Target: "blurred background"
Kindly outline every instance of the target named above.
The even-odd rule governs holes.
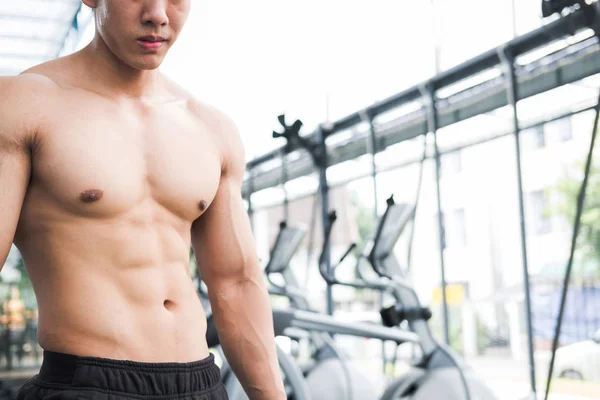
[[[303,120],[302,135],[342,126],[326,140],[330,161],[326,174],[329,191],[329,208],[337,211],[338,221],[332,235],[332,259],[338,258],[352,241],[363,245],[390,194],[399,202],[418,203],[412,238],[403,238],[396,248],[420,297],[434,312],[432,323],[436,336],[461,354],[502,399],[515,400],[544,389],[571,240],[578,192],[589,145],[600,83],[600,47],[592,29],[573,25],[569,36],[548,27],[569,15],[542,18],[541,0],[461,0],[371,1],[306,0],[302,2],[219,0],[194,0],[187,26],[160,70],[200,99],[222,109],[235,120],[244,141],[249,165],[243,191],[261,259],[266,262],[282,220],[307,226],[309,234],[291,264],[316,310],[326,311],[326,285],[316,269],[322,235],[319,172],[305,151],[280,152],[285,140],[272,138],[272,131],[280,129],[276,116],[285,113],[288,121]],[[552,387],[552,399],[600,399],[600,163],[594,161],[570,283],[555,370],[557,378]],[[95,31],[90,11],[77,0],[0,1],[0,75],[14,75],[33,65],[78,50],[90,41]],[[39,365],[41,350],[36,342],[36,300],[18,252],[14,247],[0,277],[1,316],[0,363],[4,377]],[[379,320],[379,295],[364,290],[333,288],[334,315],[345,320]],[[518,45],[533,32],[546,32],[535,46],[514,59],[521,158],[517,164],[514,110],[507,95],[510,85],[501,59],[483,66],[484,57]],[[374,381],[381,380],[382,345],[374,340],[340,338]],[[437,129],[431,130],[430,78],[458,76],[451,84],[435,87]],[[340,121],[353,114],[358,122],[344,125]]]

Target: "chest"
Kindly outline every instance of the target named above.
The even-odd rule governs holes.
[[[201,122],[193,118],[183,106],[172,105],[161,109],[135,114],[117,107],[98,107],[89,112],[83,112],[52,119],[45,132],[40,135],[40,142],[33,159],[33,176],[44,192],[74,213],[86,215],[109,216],[123,213],[147,201],[152,201],[185,219],[194,220],[214,198],[219,182],[221,169],[219,152],[211,134]]]

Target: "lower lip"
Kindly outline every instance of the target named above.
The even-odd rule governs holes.
[[[163,45],[164,41],[153,42],[147,41],[138,40],[137,42],[144,48],[148,50],[153,50],[153,51],[157,50]]]

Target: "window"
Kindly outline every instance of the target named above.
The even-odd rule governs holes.
[[[548,214],[548,200],[543,190],[535,191],[528,194],[528,201],[526,213],[529,217],[529,225],[528,230],[532,233],[538,235],[546,234],[551,232],[551,220]]]
[[[450,221],[448,221],[446,236],[446,242],[449,247],[462,247],[466,245],[466,230],[465,209],[455,209],[450,215]]]
[[[440,167],[440,176],[452,176],[457,174],[461,172],[462,168],[462,159],[460,151],[455,151],[448,153],[441,156]]]
[[[545,133],[545,129],[544,125],[540,125],[531,129],[526,130],[521,133],[522,144],[525,149],[539,149],[544,147],[546,143]]]
[[[445,232],[444,248],[453,247],[451,248],[463,247],[467,244],[465,209],[457,209],[450,212],[443,214],[444,234]],[[438,213],[434,217],[435,234],[439,233],[438,224]]]
[[[545,146],[545,129],[544,125],[540,125],[540,126],[534,128],[533,131],[533,147],[537,149],[542,148]]]
[[[560,142],[565,142],[571,140],[573,137],[572,122],[570,117],[566,117],[561,119],[554,122],[555,128]]]

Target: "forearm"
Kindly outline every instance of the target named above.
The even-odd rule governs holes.
[[[235,281],[215,288],[210,295],[214,318],[219,334],[221,345],[229,363],[251,400],[277,400],[286,398],[277,358],[274,337],[272,314],[268,293],[261,276],[256,276]]]

